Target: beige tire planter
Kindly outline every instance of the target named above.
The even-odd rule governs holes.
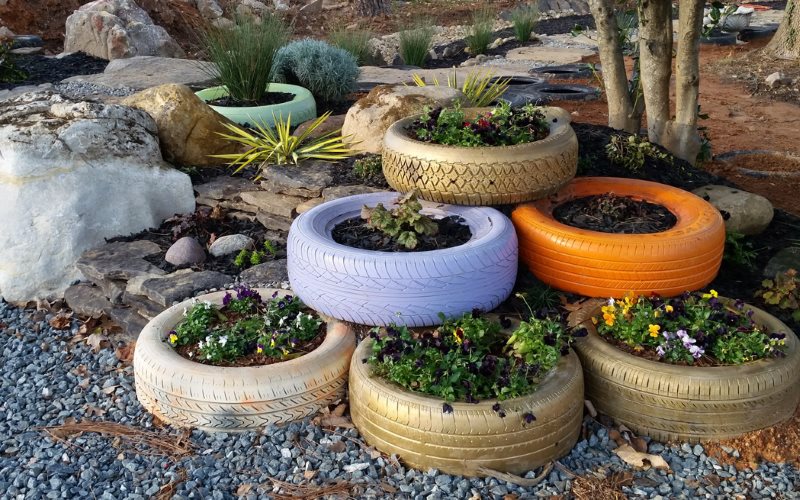
[[[555,192],[575,176],[577,168],[578,142],[570,123],[569,114],[561,108],[547,107],[543,109],[550,125],[550,136],[538,141],[510,146],[480,147],[460,147],[426,143],[410,138],[406,129],[417,117],[405,118],[393,124],[386,132],[382,154],[384,175],[391,186],[398,191],[407,192],[416,189],[424,200],[462,205],[492,205],[517,203],[539,199]],[[477,108],[469,111],[474,115],[486,109]]]
[[[354,332],[342,322],[327,319],[327,334],[322,344],[310,353],[294,359],[269,365],[253,367],[218,367],[194,362],[184,358],[164,341],[170,331],[183,317],[184,308],[191,306],[191,301],[185,301],[166,310],[153,319],[142,331],[137,341],[134,356],[135,387],[138,399],[145,408],[160,419],[180,427],[194,427],[211,431],[242,431],[261,428],[267,425],[296,420],[313,414],[344,396],[344,391],[350,359],[355,347]],[[222,303],[224,291],[197,297],[217,305]],[[277,290],[257,289],[262,296],[269,296]],[[290,292],[280,290],[279,294],[286,295]]]
[[[371,366],[363,361],[369,356],[372,344],[368,338],[358,346],[352,358],[349,381],[351,419],[367,443],[388,454],[396,454],[409,466],[420,469],[436,468],[449,474],[468,475],[485,475],[485,469],[516,474],[522,474],[568,454],[577,441],[583,416],[583,379],[578,358],[571,350],[547,376],[533,394],[500,402],[507,415],[503,419],[491,408],[498,400],[486,400],[476,404],[452,402],[453,412],[444,414],[442,400],[409,391],[371,375]],[[528,411],[537,417],[532,423],[526,423],[522,417]]]
[[[748,305],[754,312],[754,320],[772,332],[786,333],[786,357],[767,358],[735,366],[699,367],[683,366],[647,360],[624,352],[603,340],[591,324],[586,325],[590,334],[577,340],[574,346],[583,367],[586,386],[586,396],[598,410],[637,433],[663,441],[681,441],[696,442],[729,438],[751,431],[771,426],[790,418],[800,402],[800,349],[797,338],[785,324],[763,311]]]

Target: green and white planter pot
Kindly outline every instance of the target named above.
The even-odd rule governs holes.
[[[282,117],[286,119],[290,115],[292,124],[298,125],[306,121],[316,118],[316,104],[313,96],[310,91],[300,86],[278,83],[269,83],[269,92],[284,92],[296,95],[293,100],[283,103],[264,106],[245,107],[209,106],[213,109],[233,122],[240,125],[249,124],[259,124],[272,127],[276,118]],[[224,86],[216,86],[195,93],[199,98],[206,102],[227,96],[228,92]]]

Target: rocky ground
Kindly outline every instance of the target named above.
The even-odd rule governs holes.
[[[587,415],[581,440],[536,486],[523,487],[494,478],[472,479],[404,468],[395,458],[385,456],[366,445],[354,428],[325,426],[325,419],[307,420],[257,432],[229,435],[182,431],[155,421],[136,400],[129,352],[114,348],[114,335],[101,342],[87,338],[78,323],[43,311],[22,310],[0,302],[0,436],[0,490],[5,498],[232,498],[289,497],[306,494],[306,498],[389,498],[434,499],[457,498],[514,499],[574,495],[580,498],[620,498],[613,494],[644,498],[797,498],[798,468],[789,464],[763,463],[740,470],[709,457],[703,445],[646,443],[647,452],[664,458],[669,469],[635,468],[623,462],[614,452],[620,434]],[[741,451],[724,445],[723,452],[737,458]],[[531,478],[542,472],[532,470],[526,477]]]

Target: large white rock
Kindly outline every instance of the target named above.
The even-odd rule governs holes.
[[[12,302],[22,302],[39,298],[60,296],[71,282],[81,276],[73,264],[85,250],[104,244],[106,238],[134,233],[158,225],[166,218],[178,213],[193,212],[195,204],[191,182],[188,176],[164,162],[159,149],[156,126],[152,118],[143,111],[118,105],[72,101],[52,92],[37,92],[0,102],[0,297]]]
[[[770,224],[774,214],[773,206],[769,200],[763,196],[727,186],[710,184],[696,189],[692,192],[705,199],[724,214],[726,231],[741,233],[745,235],[757,235],[764,231]]]
[[[448,106],[465,97],[459,90],[444,86],[426,86],[422,87],[401,85],[379,85],[372,89],[369,93],[354,104],[347,112],[341,133],[353,143],[355,148],[363,152],[380,153],[385,132],[395,121],[421,112],[425,106]]]
[[[154,24],[150,16],[132,0],[96,0],[83,5],[66,19],[65,52],[82,51],[107,60],[140,56],[185,57],[185,53],[163,27]]]

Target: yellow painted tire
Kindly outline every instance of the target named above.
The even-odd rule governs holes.
[[[790,418],[800,402],[800,349],[797,338],[784,323],[763,311],[748,305],[754,312],[754,321],[767,327],[768,331],[786,333],[787,353],[786,357],[764,359],[736,366],[704,367],[689,367],[651,361],[625,353],[603,340],[589,324],[589,335],[577,340],[575,348],[583,365],[587,399],[593,402],[596,409],[636,432],[663,441],[681,441],[696,442],[729,438],[751,431],[771,426]]]
[[[453,412],[444,414],[442,400],[409,391],[370,375],[370,365],[362,361],[370,355],[372,343],[368,338],[358,346],[351,361],[349,384],[352,421],[367,443],[388,454],[396,453],[409,467],[424,469],[433,467],[450,474],[479,475],[478,467],[517,474],[522,474],[568,454],[578,439],[583,413],[583,380],[579,360],[573,351],[564,357],[533,394],[500,402],[507,416],[503,419],[491,409],[496,400],[482,401],[478,404],[452,403]],[[522,416],[529,411],[537,419],[526,425]]]
[[[543,140],[511,146],[483,147],[459,147],[426,143],[410,138],[405,130],[416,117],[405,118],[394,123],[385,133],[382,157],[384,175],[391,186],[400,192],[418,191],[421,198],[429,201],[465,205],[492,205],[517,203],[539,199],[555,192],[575,176],[577,168],[578,142],[570,123],[569,114],[561,108],[547,107],[544,112],[550,123],[550,135]],[[484,109],[467,110],[469,116]]]

